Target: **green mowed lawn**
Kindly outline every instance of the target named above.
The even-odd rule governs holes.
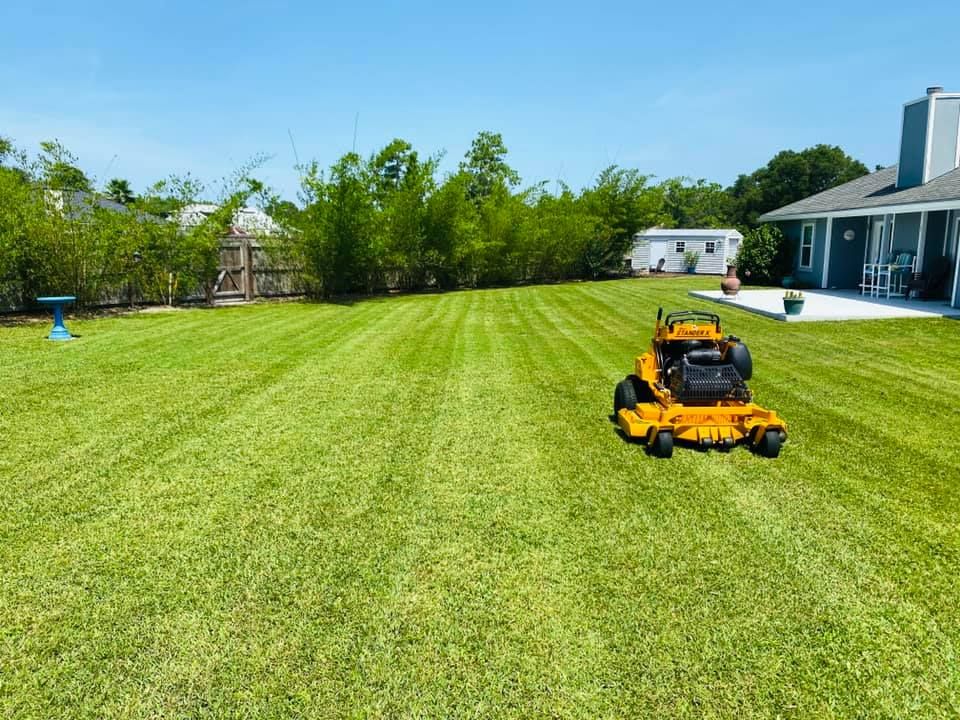
[[[76,342],[50,344],[41,325],[0,328],[0,715],[7,717],[636,717],[641,716],[934,717],[960,714],[960,322],[932,320],[787,325],[730,309],[724,313],[726,329],[744,338],[754,354],[756,399],[786,416],[791,436],[779,460],[678,448],[672,460],[658,460],[620,438],[609,418],[613,387],[649,343],[656,309],[714,308],[685,295],[716,280],[636,280],[376,299],[349,304],[277,304],[75,321]]]

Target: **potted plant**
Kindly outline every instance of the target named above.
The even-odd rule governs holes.
[[[787,289],[791,289],[795,283],[795,278],[791,275],[786,275],[782,277],[781,283],[783,288]]]
[[[799,315],[803,308],[805,299],[802,292],[789,290],[783,296],[784,313],[788,315]]]
[[[687,273],[694,274],[701,255],[699,251],[684,251],[684,260]]]
[[[721,279],[720,286],[723,293],[728,296],[737,296],[741,285],[741,282],[737,275],[736,257],[726,258],[726,265],[727,271],[725,277]]]

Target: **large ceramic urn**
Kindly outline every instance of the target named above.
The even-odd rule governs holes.
[[[736,266],[732,265],[727,265],[727,270],[726,275],[721,281],[720,286],[723,293],[729,296],[734,296],[738,294],[741,284],[741,282],[736,273]]]

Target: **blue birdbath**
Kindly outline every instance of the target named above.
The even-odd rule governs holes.
[[[37,298],[37,302],[44,305],[52,306],[54,315],[54,325],[48,337],[49,340],[64,341],[74,339],[63,322],[62,308],[64,304],[72,303],[76,300],[75,296],[46,296]]]

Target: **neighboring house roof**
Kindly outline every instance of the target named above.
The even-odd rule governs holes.
[[[232,232],[237,230],[249,234],[257,234],[276,235],[282,233],[282,229],[269,215],[259,208],[251,207],[242,207],[234,214]],[[179,221],[182,227],[190,227],[198,225],[220,207],[214,203],[193,203],[183,207],[179,215]]]
[[[78,217],[94,206],[104,209],[122,213],[130,212],[127,207],[109,198],[92,193],[81,191],[57,190],[47,190],[47,196],[58,210],[73,218]]]
[[[651,238],[690,237],[722,237],[726,238],[731,237],[742,239],[742,234],[735,229],[707,229],[699,228],[695,229],[681,228],[651,228],[644,231],[636,233],[633,237]]]
[[[894,165],[761,215],[759,220],[764,221],[783,219],[814,217],[831,213],[891,207],[890,212],[895,212],[897,206],[956,201],[960,206],[960,167],[918,186],[901,189],[896,188],[897,166]]]

